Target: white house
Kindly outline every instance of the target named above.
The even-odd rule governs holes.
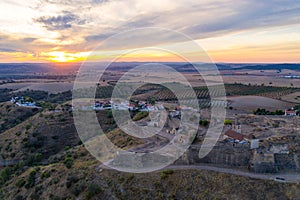
[[[16,105],[23,107],[36,107],[36,103],[34,102],[22,102],[24,103],[17,102]]]
[[[296,111],[292,110],[285,110],[285,116],[296,116],[297,115]]]
[[[20,97],[12,97],[11,100],[11,102],[16,104],[17,105],[21,107],[36,107],[36,103],[31,101],[25,101],[24,97],[18,98]]]

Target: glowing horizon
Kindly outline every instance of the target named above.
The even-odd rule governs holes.
[[[99,43],[112,36],[128,29],[148,27],[152,26],[165,28],[180,32],[194,39],[206,52],[213,62],[242,63],[300,63],[300,26],[299,22],[300,2],[289,0],[282,2],[262,2],[258,0],[243,0],[238,2],[231,0],[220,2],[205,0],[201,1],[191,0],[187,2],[176,2],[168,0],[154,0],[150,2],[145,0],[108,1],[90,0],[80,0],[73,3],[66,1],[31,0],[21,3],[16,0],[2,0],[0,4],[2,11],[0,15],[0,63],[30,62],[35,63],[51,62],[58,63],[72,63],[83,62]],[[126,56],[120,61],[129,62],[159,61],[164,62],[182,62],[176,56],[162,53],[155,53],[151,52]],[[92,57],[91,61],[99,59],[109,59],[121,49],[103,49],[102,54]],[[195,54],[193,62],[202,62],[191,49],[191,54]],[[132,48],[124,46],[123,50]],[[139,45],[139,40],[133,42]],[[151,36],[146,39],[151,41]]]

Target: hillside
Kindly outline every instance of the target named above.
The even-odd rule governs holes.
[[[1,133],[19,124],[27,119],[32,116],[39,112],[39,109],[35,108],[31,108],[19,107],[10,103],[0,103],[0,133]]]
[[[71,148],[81,143],[76,131],[71,112],[66,111],[62,112],[48,111],[44,111],[33,116],[16,126],[8,130],[1,134],[0,147],[0,151],[3,159],[8,160],[25,160],[29,166],[37,163],[48,163],[48,158],[58,153],[63,152],[67,149]],[[120,129],[116,128],[116,124],[112,118],[107,117],[109,111],[102,111],[97,113],[97,116],[104,131],[113,143],[123,148],[138,144],[141,142],[123,133]]]
[[[99,163],[87,153],[83,146],[69,150],[66,154],[62,155],[61,161],[51,165],[31,167],[12,176],[2,188],[2,198],[7,199],[111,199],[246,199],[296,199],[300,197],[300,185],[280,183],[272,181],[265,181],[213,172],[197,170],[167,170],[145,174],[137,174],[123,173],[112,170],[104,169],[99,168]],[[73,161],[71,166],[66,165],[66,157]]]
[[[58,153],[65,150],[65,148],[76,146],[80,141],[76,133],[75,126],[74,126],[72,117],[70,113],[64,112],[60,113],[48,112],[39,113],[1,134],[1,138],[0,142],[2,159],[8,160],[25,161],[27,165],[31,166],[36,163],[45,162],[49,157]]]

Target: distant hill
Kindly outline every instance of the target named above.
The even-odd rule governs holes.
[[[65,75],[72,74],[76,73],[79,69],[81,65],[80,63],[0,63],[0,78],[25,78],[29,75],[33,76],[34,75]],[[202,70],[211,70],[215,68],[215,66],[220,70],[281,70],[285,69],[296,70],[300,70],[300,64],[261,64],[229,63],[197,63],[171,62],[160,62],[160,64],[165,65],[171,67],[179,72],[184,72],[188,73],[197,72],[196,67]],[[134,67],[145,64],[150,64],[146,62],[116,62],[111,64],[110,64],[107,70],[112,71],[122,71],[124,72],[134,68]],[[97,69],[102,65],[107,66],[100,63],[90,63],[86,65],[93,67],[90,69]]]
[[[4,76],[7,75],[24,75],[29,74],[33,75],[38,74],[65,74],[72,73],[78,70],[80,64],[75,63],[66,63],[68,64],[62,63],[0,63],[0,75]]]
[[[24,74],[30,73],[28,74],[39,73],[47,73],[52,71],[51,66],[48,64],[44,64],[26,63],[1,63],[0,66],[0,74],[22,74],[26,73]]]
[[[249,65],[238,68],[233,68],[236,70],[244,69],[257,70],[281,70],[285,69],[294,70],[300,70],[300,64],[259,64],[255,65]]]

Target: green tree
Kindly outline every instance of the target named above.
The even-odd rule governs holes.
[[[204,119],[205,120],[200,120],[199,123],[199,125],[206,127],[208,126],[210,122],[209,121]]]
[[[231,125],[232,123],[233,122],[229,119],[225,119],[224,121],[224,125]]]

